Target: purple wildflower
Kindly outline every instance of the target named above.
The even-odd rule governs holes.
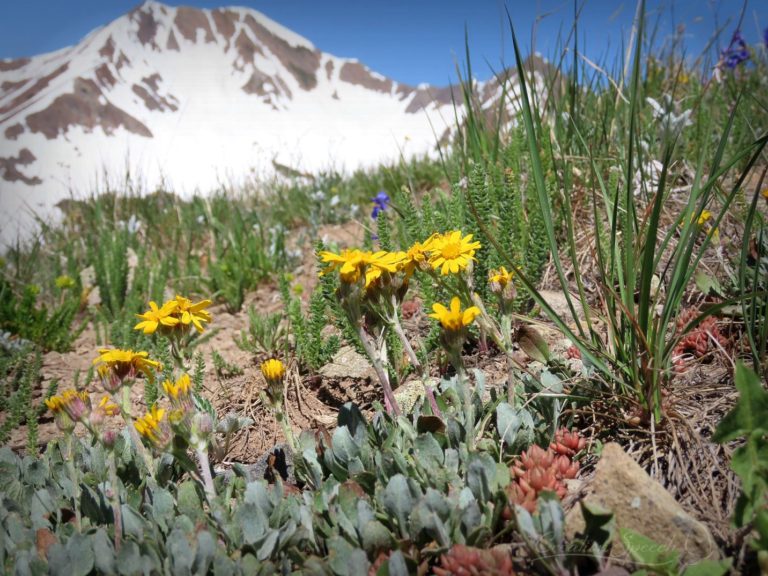
[[[372,199],[374,206],[371,215],[371,219],[377,219],[380,212],[386,209],[389,202],[390,198],[386,192],[382,190]]]
[[[766,49],[768,49],[768,27],[766,27],[766,28],[763,32],[763,42]]]
[[[721,60],[727,68],[733,70],[742,63],[750,59],[750,54],[745,41],[739,29],[737,29],[734,33],[728,48],[722,51],[721,56]]]

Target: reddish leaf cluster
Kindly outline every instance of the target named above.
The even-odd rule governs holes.
[[[692,356],[698,358],[707,354],[713,344],[713,339],[721,346],[725,346],[727,341],[718,328],[716,318],[709,316],[700,323],[680,340],[673,351],[673,362],[676,372],[683,373],[686,369],[686,357]],[[680,314],[676,321],[677,328],[679,332],[683,331],[686,327],[698,314],[698,310],[694,308],[685,311]]]
[[[479,576],[483,575],[496,576],[511,576],[515,574],[512,561],[509,554],[497,549],[480,549],[459,544],[455,544],[447,553],[442,555],[440,559],[440,565],[433,568],[433,574],[437,576]]]
[[[579,349],[574,345],[570,345],[567,349],[564,356],[568,359],[581,359],[581,353]]]
[[[586,441],[576,431],[571,432],[564,428],[557,431],[554,441],[546,450],[536,445],[523,452],[517,461],[509,468],[513,480],[506,489],[510,503],[520,505],[530,512],[535,512],[538,497],[541,492],[548,491],[554,492],[561,499],[568,493],[564,480],[576,478],[579,470],[579,463],[572,458],[585,447]],[[506,519],[512,519],[512,509],[507,509],[504,513]]]

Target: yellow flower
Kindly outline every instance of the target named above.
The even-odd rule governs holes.
[[[59,430],[69,434],[75,428],[75,422],[71,419],[66,410],[65,402],[63,398],[59,396],[52,396],[52,397],[44,399],[45,404],[49,410],[53,413],[55,422]]]
[[[111,402],[108,396],[103,396],[99,404],[91,412],[89,418],[90,425],[92,429],[98,429],[102,426],[105,417],[120,414],[120,408],[115,404]]]
[[[498,270],[491,270],[489,273],[489,282],[492,286],[497,285],[502,289],[506,287],[512,280],[513,273],[507,271],[505,267],[501,266]]]
[[[433,313],[429,316],[439,321],[445,330],[453,332],[457,332],[471,324],[480,313],[479,307],[472,306],[463,311],[461,309],[460,299],[457,297],[453,297],[450,304],[450,309],[439,303],[433,304]]]
[[[417,268],[422,268],[428,265],[430,248],[430,244],[433,238],[429,238],[425,243],[416,242],[406,251],[401,264],[401,269],[405,272],[406,278],[409,278]]]
[[[329,264],[327,271],[339,270],[340,279],[346,283],[356,283],[360,277],[361,272],[368,263],[368,254],[357,249],[352,250],[344,249],[339,255],[329,251],[323,251],[319,253],[320,258],[323,263]]]
[[[153,405],[150,411],[136,421],[134,425],[140,435],[154,445],[159,447],[164,446],[169,438],[169,432],[163,424],[163,418],[165,414],[165,410],[157,407],[157,405]]]
[[[64,408],[64,404],[62,399],[58,396],[52,396],[44,399],[45,404],[50,411],[55,414],[62,412]]]
[[[108,396],[104,396],[99,403],[98,410],[102,411],[105,415],[109,416],[113,416],[119,414],[120,410],[118,406],[110,401]]]
[[[163,384],[163,388],[169,398],[175,401],[180,399],[183,400],[189,396],[190,382],[190,378],[188,374],[182,374],[176,382],[175,384],[167,380]]]
[[[363,273],[366,272],[366,286],[379,277],[383,271],[395,273],[405,253],[399,252],[393,253],[382,251],[374,253],[367,251],[345,249],[339,255],[328,251],[318,253],[322,262],[329,264],[327,270],[332,271],[338,269],[341,281],[349,284],[357,282]]]
[[[175,299],[165,304],[163,308],[172,302],[176,302],[176,309],[173,317],[177,317],[184,326],[194,325],[195,329],[199,332],[203,332],[202,322],[209,323],[211,320],[211,314],[204,309],[212,304],[212,300],[203,300],[193,304],[191,300],[181,296],[177,295]]]
[[[711,219],[712,215],[712,213],[708,210],[704,209],[701,213],[697,221],[698,226],[703,226],[707,221]]]
[[[269,359],[262,363],[260,367],[262,373],[267,383],[266,395],[273,408],[280,410],[282,407],[284,390],[283,385],[283,381],[286,369],[284,364],[279,359]]]
[[[278,359],[269,359],[262,363],[260,367],[262,373],[264,377],[268,382],[273,381],[278,381],[282,380],[285,374],[285,365]]]
[[[93,361],[94,365],[100,364],[97,368],[100,375],[104,378],[114,375],[117,379],[122,380],[127,376],[131,377],[135,376],[136,372],[141,372],[151,380],[155,377],[153,371],[161,369],[160,363],[149,359],[148,353],[144,351],[136,352],[129,350],[100,348],[98,351],[100,356]]]
[[[56,278],[55,283],[56,287],[62,290],[71,288],[75,286],[75,281],[70,276],[66,275],[62,275]]]
[[[141,330],[146,334],[152,334],[157,330],[160,325],[173,328],[181,321],[173,315],[176,311],[179,303],[175,300],[167,301],[160,309],[154,301],[150,301],[150,309],[144,313],[135,315],[143,321],[135,325],[134,329]]]
[[[405,252],[386,252],[382,251],[374,254],[370,254],[370,262],[366,269],[365,278],[365,289],[369,288],[374,282],[380,278],[383,272],[387,272],[393,275],[397,271],[402,261],[405,256]]]
[[[476,241],[472,243],[472,233],[462,238],[461,232],[456,230],[434,238],[431,248],[431,252],[430,263],[436,271],[440,267],[442,275],[455,274],[465,269],[474,258],[475,251],[481,247],[480,243]]]
[[[47,407],[56,417],[65,414],[74,422],[84,419],[90,411],[91,406],[89,397],[87,393],[83,391],[79,392],[70,389],[65,391],[59,396],[53,396],[44,400]]]
[[[761,195],[764,199],[768,200],[768,188],[766,188],[761,191]]]

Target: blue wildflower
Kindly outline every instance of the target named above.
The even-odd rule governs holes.
[[[763,32],[763,42],[766,49],[768,49],[768,27],[766,27],[766,28]]]
[[[374,204],[371,216],[372,219],[377,219],[380,212],[386,209],[390,201],[390,197],[388,195],[385,191],[381,190],[372,200],[373,204]]]
[[[737,29],[734,33],[728,48],[722,51],[721,56],[721,60],[727,68],[733,70],[742,63],[750,59],[750,54],[745,41],[739,29]]]

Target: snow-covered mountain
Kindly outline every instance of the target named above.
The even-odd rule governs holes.
[[[211,10],[169,6],[149,1],[89,35],[75,46],[30,58],[0,61],[0,241],[7,242],[29,223],[32,210],[47,216],[59,200],[124,186],[127,174],[138,189],[152,190],[160,184],[179,194],[205,193],[223,185],[237,185],[247,178],[272,174],[276,162],[306,172],[325,168],[352,169],[434,149],[436,139],[455,122],[450,88],[413,87],[385,78],[356,60],[326,54],[300,36],[250,8],[226,8]],[[501,93],[492,81],[481,88],[489,103]]]

